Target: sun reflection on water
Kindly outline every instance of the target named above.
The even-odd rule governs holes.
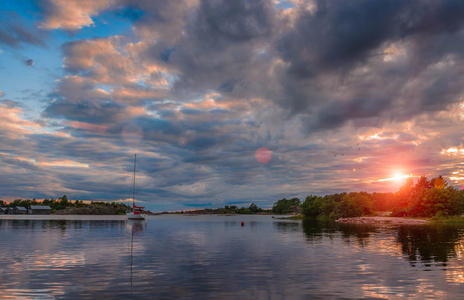
[[[388,224],[377,226],[355,226],[333,222],[306,221],[283,221],[264,216],[157,216],[144,223],[132,223],[123,221],[57,222],[41,221],[27,222],[0,222],[0,229],[9,246],[2,245],[2,249],[10,259],[7,264],[0,264],[0,279],[9,278],[0,282],[0,299],[38,299],[71,298],[80,299],[115,298],[169,295],[173,298],[188,295],[193,299],[216,298],[236,299],[249,297],[262,299],[349,298],[371,298],[388,299],[411,298],[452,298],[459,295],[464,276],[462,256],[464,246],[463,231],[450,226],[395,226]],[[239,226],[244,220],[246,225]]]

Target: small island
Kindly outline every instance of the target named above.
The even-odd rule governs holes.
[[[43,214],[66,215],[124,215],[125,213],[130,207],[124,203],[106,202],[97,202],[91,201],[87,203],[81,200],[68,200],[67,196],[65,195],[57,199],[45,199],[39,201],[35,199],[16,199],[10,203],[0,200],[0,202],[2,213],[9,214]],[[35,213],[33,208],[41,208],[40,207],[49,208],[40,211],[39,213]]]

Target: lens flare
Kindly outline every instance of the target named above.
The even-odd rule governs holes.
[[[265,163],[269,162],[272,156],[272,151],[271,151],[265,147],[261,147],[256,151],[255,156],[256,160],[261,163],[265,164]]]

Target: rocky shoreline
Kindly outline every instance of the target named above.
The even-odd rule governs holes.
[[[115,208],[102,205],[92,205],[94,206],[76,207],[67,207],[66,209],[58,210],[53,214],[57,215],[114,215],[123,214],[125,213],[121,213],[120,209]]]
[[[377,225],[413,225],[426,224],[430,222],[422,219],[415,219],[396,217],[386,217],[376,216],[374,217],[365,217],[345,218],[341,218],[336,220],[336,222],[343,223],[354,224]]]

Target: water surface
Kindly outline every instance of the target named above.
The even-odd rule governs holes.
[[[329,222],[280,220],[269,216],[199,216],[164,215],[151,217],[147,222],[126,222],[121,216],[36,216],[32,219],[13,219],[2,216],[0,220],[1,255],[0,268],[0,299],[126,299],[130,298],[183,299],[298,299],[417,298],[459,298],[464,291],[463,230],[461,226],[439,225],[424,225],[389,227],[370,227]]]

